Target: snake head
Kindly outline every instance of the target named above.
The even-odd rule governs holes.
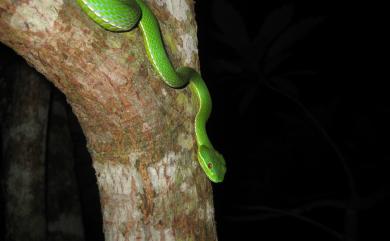
[[[198,159],[202,168],[208,177],[212,182],[218,183],[223,181],[225,173],[226,173],[226,166],[225,161],[223,156],[214,149],[209,147],[205,145],[201,145],[198,150]]]

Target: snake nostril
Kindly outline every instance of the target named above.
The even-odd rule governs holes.
[[[207,166],[208,166],[209,169],[212,169],[213,166],[212,163],[209,162]]]

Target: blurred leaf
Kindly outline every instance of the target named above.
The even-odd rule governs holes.
[[[239,13],[235,10],[233,6],[222,0],[215,0],[213,6],[213,12],[214,20],[221,34],[217,34],[218,40],[222,41],[238,52],[236,53],[241,53],[242,51],[246,51],[250,45],[249,37],[247,32],[245,23]]]
[[[306,69],[302,70],[299,70],[291,71],[283,73],[283,76],[289,76],[300,75],[302,76],[307,75],[305,76],[310,75],[316,75],[319,73],[315,72],[317,71]]]
[[[258,54],[261,59],[264,54],[267,45],[277,37],[291,22],[294,11],[293,5],[286,5],[269,14],[266,18],[264,22],[254,40],[254,44]]]
[[[265,60],[264,68],[263,70],[265,75],[268,75],[273,71],[279,67],[279,65],[289,58],[292,54],[290,53],[286,53],[278,55],[275,57],[271,58],[267,60]]]
[[[306,123],[304,119],[299,115],[298,115],[294,112],[295,113],[291,113],[280,111],[275,111],[275,115],[286,123],[287,123],[291,126],[299,126],[301,127],[306,125]],[[301,129],[292,129],[294,130],[289,130],[293,133],[296,131],[301,131]]]
[[[248,110],[251,104],[255,98],[258,93],[260,86],[260,84],[259,83],[255,83],[250,86],[247,87],[245,91],[245,93],[242,97],[239,104],[239,113],[241,116],[245,114]]]
[[[292,97],[296,99],[298,99],[299,95],[299,91],[298,89],[293,83],[290,79],[288,79],[280,77],[274,77],[269,80],[269,81],[272,86],[280,92],[284,93],[284,95]]]
[[[289,48],[299,40],[303,39],[312,29],[324,20],[324,17],[313,17],[302,20],[301,22],[300,22],[291,26],[282,34],[281,34],[279,38],[278,37],[274,43],[273,43],[268,52],[267,57],[272,57],[282,53],[284,51]]]
[[[233,74],[238,74],[242,72],[242,67],[241,69],[240,63],[233,60],[222,59],[218,59],[216,60],[211,62],[213,68],[215,72],[227,72]]]

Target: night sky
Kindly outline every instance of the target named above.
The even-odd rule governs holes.
[[[389,149],[389,120],[390,105],[386,80],[379,73],[383,65],[378,57],[383,54],[380,45],[381,19],[380,6],[344,5],[327,1],[211,1],[197,0],[196,5],[201,71],[213,98],[213,112],[208,124],[208,133],[215,146],[224,156],[227,162],[228,171],[223,184],[213,184],[217,226],[219,240],[255,240],[268,241],[292,239],[302,240],[384,240],[389,222],[385,215],[385,198],[389,195],[385,183],[389,171],[385,164],[390,158]],[[91,164],[87,156],[83,164],[75,164],[79,178],[88,180],[89,185],[94,185],[93,171],[82,169]],[[99,230],[99,205],[96,199],[90,207],[95,207],[95,219],[86,224],[89,230]],[[77,122],[73,118],[73,136],[78,144],[83,142]],[[0,56],[13,58],[10,50],[1,45]],[[88,240],[100,240],[102,236],[87,235]],[[96,187],[87,186],[80,189],[96,190]],[[86,149],[78,151],[86,156]]]

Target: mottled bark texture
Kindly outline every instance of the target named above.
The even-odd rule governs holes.
[[[45,168],[44,161],[46,145],[46,132],[50,89],[49,84],[41,75],[23,61],[18,61],[11,67],[7,69],[6,81],[12,86],[12,93],[8,94],[10,98],[6,115],[6,119],[2,129],[3,170],[1,174],[4,183],[5,215],[6,227],[5,240],[26,240],[35,241],[46,240],[45,195],[44,188],[45,178]]]
[[[74,1],[63,0],[43,1],[22,1],[0,0],[0,40],[21,55],[65,94],[83,129],[92,158],[97,177],[102,208],[103,224],[106,241],[131,240],[216,240],[211,185],[197,164],[193,122],[196,109],[196,102],[187,89],[177,90],[167,87],[154,72],[146,57],[142,37],[138,29],[125,33],[113,33],[103,30],[83,14]],[[185,65],[198,67],[196,32],[193,4],[192,0],[151,0],[147,2],[159,19],[168,51],[175,66]]]

